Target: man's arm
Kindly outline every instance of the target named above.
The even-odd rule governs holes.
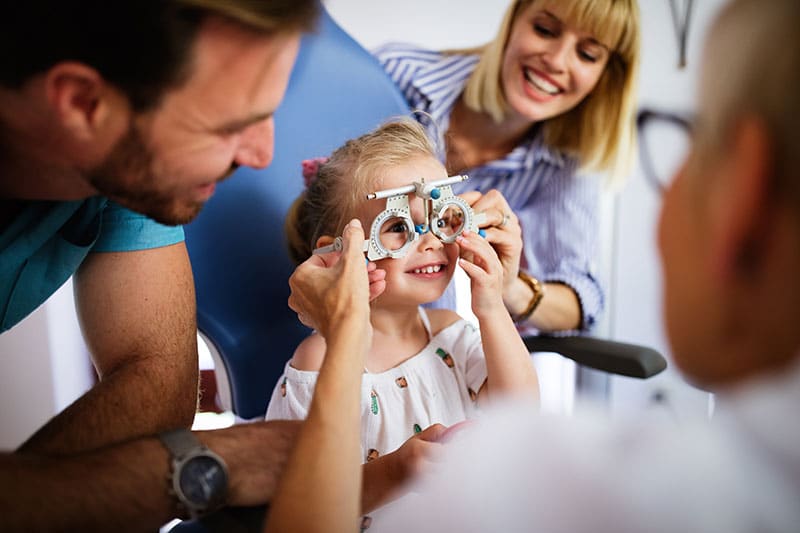
[[[76,305],[83,333],[100,379],[94,388],[54,418],[21,447],[21,451],[49,454],[65,454],[94,449],[140,436],[152,435],[167,429],[190,426],[196,409],[198,386],[198,373],[194,287],[188,256],[184,243],[137,252],[91,253],[74,277]]]
[[[326,354],[320,370],[307,418],[300,432],[271,506],[264,531],[272,532],[299,531],[310,532],[352,531],[359,515],[361,487],[360,454],[360,384],[366,353],[371,343],[372,331],[369,321],[370,284],[361,246],[365,237],[359,221],[353,219],[343,231],[343,249],[340,258],[330,267],[323,256],[314,256],[299,266],[290,278],[290,308],[310,318],[326,342]]]
[[[169,484],[170,460],[165,448],[156,438],[144,438],[102,449],[66,457],[57,457],[26,453],[0,454],[0,514],[3,531],[153,531],[177,515],[177,500],[168,493]],[[237,426],[220,430],[195,433],[201,441],[225,460],[230,475],[228,504],[234,506],[251,506],[265,503],[271,498],[288,454],[292,448],[300,423],[293,421],[271,421]]]

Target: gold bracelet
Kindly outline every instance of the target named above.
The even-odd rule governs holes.
[[[533,294],[527,308],[520,314],[512,318],[517,324],[525,322],[539,305],[544,295],[544,290],[543,286],[539,280],[520,270],[517,277],[531,288]]]

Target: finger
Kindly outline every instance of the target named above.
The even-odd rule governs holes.
[[[447,427],[439,423],[437,423],[429,426],[419,433],[415,435],[415,437],[424,441],[431,442],[437,442],[447,429]]]
[[[488,273],[485,269],[473,262],[462,257],[459,261],[459,265],[470,279],[478,283],[483,283],[487,278]]]
[[[472,420],[465,420],[449,426],[440,436],[439,442],[445,443],[451,440],[459,433],[463,431],[468,429],[476,423]]]
[[[488,227],[494,227],[504,229],[502,230],[513,228],[516,224],[518,227],[518,220],[515,214],[509,210],[504,209],[496,206],[494,206],[482,211],[485,217],[485,222]]]
[[[484,239],[496,249],[500,255],[521,252],[522,246],[521,236],[511,231],[506,231],[500,228],[488,228],[484,230],[485,234]]]
[[[311,329],[317,329],[316,324],[313,319],[303,313],[298,313],[297,315],[300,322],[307,327]]]
[[[376,269],[368,273],[369,287],[369,300],[372,301],[383,293],[386,287],[385,277],[387,272],[383,269],[377,269],[377,266]]]
[[[386,288],[386,284],[385,280],[381,280],[374,282],[370,282],[369,289],[369,301],[371,302],[383,293]]]
[[[475,251],[470,251],[459,259],[459,263],[463,269],[464,264],[468,264],[473,265],[488,274],[492,269],[489,262],[484,254],[477,250]],[[465,269],[472,278],[472,273]]]
[[[480,200],[482,196],[483,196],[481,192],[477,191],[468,191],[459,195],[465,202],[474,208],[474,204]]]
[[[313,255],[303,263],[314,267],[323,268],[328,268],[337,264],[342,254],[342,251],[332,251],[325,253],[317,253]]]
[[[485,261],[498,256],[492,245],[487,240],[475,233],[470,231],[465,231],[456,239],[461,251],[465,251],[479,255],[481,259]]]
[[[304,312],[307,307],[308,306],[300,304],[298,298],[293,294],[289,296],[288,302],[290,309],[296,312],[299,321],[304,325],[312,329],[317,329],[317,324],[313,318],[309,315]]]
[[[502,223],[505,216],[508,215],[509,219],[513,216],[513,212],[502,194],[494,188],[485,194],[471,207],[477,212],[484,212],[489,220],[491,224],[498,225]]]
[[[368,278],[371,283],[379,281],[384,280],[386,276],[386,270],[382,269],[377,269],[377,267],[371,271],[368,271]],[[371,265],[374,263],[370,263]]]
[[[512,211],[508,203],[502,193],[501,193],[496,189],[492,189],[483,195],[482,199],[476,204],[485,209],[489,209],[494,208],[499,210],[502,212],[510,212]]]

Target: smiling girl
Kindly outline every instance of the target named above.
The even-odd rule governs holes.
[[[300,263],[311,255],[314,249],[330,245],[352,217],[358,218],[366,231],[377,217],[379,222],[370,234],[390,250],[398,250],[407,243],[406,253],[375,260],[384,277],[385,289],[371,304],[372,343],[366,359],[361,388],[361,452],[365,467],[363,509],[370,510],[397,495],[395,488],[417,471],[440,439],[445,428],[474,416],[476,405],[489,395],[519,395],[532,400],[539,391],[531,359],[502,301],[502,266],[490,243],[476,233],[466,230],[451,242],[444,242],[459,233],[451,230],[470,215],[464,212],[461,219],[445,206],[436,220],[425,218],[424,199],[411,192],[407,195],[410,223],[400,217],[380,218],[395,205],[391,199],[367,199],[367,193],[406,186],[421,179],[428,183],[448,177],[422,127],[411,118],[389,122],[372,132],[346,143],[319,167],[305,192],[296,201],[286,221],[291,256]],[[326,340],[316,332],[300,344],[274,390],[267,411],[267,419],[303,419],[307,415],[326,350]],[[473,311],[479,322],[479,330],[448,309],[424,310],[421,305],[440,298],[459,263],[471,279]]]

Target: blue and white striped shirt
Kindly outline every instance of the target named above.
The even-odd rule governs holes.
[[[542,281],[563,283],[574,289],[580,300],[583,318],[582,329],[586,330],[592,327],[603,307],[603,292],[596,274],[595,261],[599,239],[599,218],[600,178],[576,175],[578,160],[545,146],[540,133],[533,133],[503,158],[463,172],[470,176],[470,181],[453,187],[456,193],[474,189],[484,192],[493,189],[500,191],[518,216],[523,230],[523,267]],[[417,117],[439,145],[442,161],[445,153],[443,137],[448,128],[450,113],[478,61],[478,55],[448,55],[406,44],[387,44],[373,52],[403,94],[412,109],[426,111],[432,119],[421,115]]]

